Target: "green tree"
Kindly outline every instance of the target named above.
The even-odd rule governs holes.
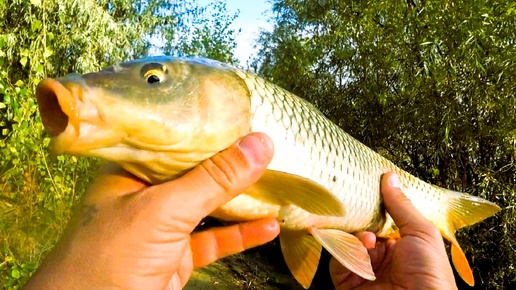
[[[197,23],[194,30],[189,30],[190,19],[207,8],[198,7],[197,1],[186,2],[162,0],[136,1],[132,0],[90,0],[80,1],[38,0],[0,0],[0,156],[0,252],[0,289],[17,289],[23,284],[57,240],[68,220],[75,204],[81,197],[94,171],[100,162],[92,159],[61,156],[50,158],[48,147],[50,141],[43,129],[33,94],[35,86],[44,76],[56,77],[73,72],[83,73],[97,70],[110,64],[147,55],[154,48],[153,41],[176,40],[173,44],[166,47],[162,52],[180,54],[172,50],[193,47],[186,55],[193,54],[215,58],[226,61],[233,59],[234,38],[224,36],[235,34],[228,26],[235,16],[229,16],[222,1],[211,5],[210,11],[218,13],[213,20]],[[190,37],[181,38],[177,34],[190,31]],[[202,35],[205,44],[192,41]]]
[[[232,64],[237,64],[238,60],[233,56],[233,51],[236,47],[236,38],[238,31],[233,30],[230,26],[232,22],[236,19],[238,13],[230,15],[226,8],[226,3],[223,1],[214,1],[203,7],[196,4],[196,0],[180,1],[173,6],[177,13],[181,12],[182,17],[178,18],[178,22],[174,31],[166,30],[160,34],[160,41],[164,43],[158,46],[166,55],[181,56],[199,56],[213,59]]]
[[[516,46],[516,4],[512,1],[395,1],[391,0],[365,1],[275,0],[273,4],[275,27],[273,31],[261,33],[260,39],[261,49],[253,64],[255,70],[260,74],[317,105],[327,116],[358,139],[421,178],[442,186],[472,193],[498,203],[504,210],[494,218],[458,234],[475,269],[476,281],[480,288],[507,288],[516,283],[516,271],[514,245],[516,214],[513,206],[516,201],[516,107]]]

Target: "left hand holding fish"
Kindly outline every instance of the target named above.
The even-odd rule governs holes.
[[[200,221],[218,207],[230,200],[258,180],[264,172],[273,155],[272,141],[264,134],[254,133],[245,137],[228,149],[207,160],[185,175],[173,181],[151,187],[115,165],[107,165],[89,189],[60,241],[28,283],[25,289],[92,289],[109,288],[132,289],[181,289],[187,282],[194,268],[202,267],[218,259],[270,241],[279,234],[279,223],[274,219],[263,219],[220,228],[215,228],[192,234],[193,230]]]
[[[376,281],[369,281],[353,273],[343,266],[334,257],[330,262],[330,274],[337,290],[354,289],[457,289],[451,266],[448,259],[442,237],[437,228],[429,221],[423,217],[401,190],[399,178],[392,172],[384,175],[381,182],[381,189],[387,211],[399,227],[401,237],[398,241],[391,239],[387,240],[383,239],[377,241],[375,234],[368,232],[361,232],[356,235],[368,250],[376,277]]]

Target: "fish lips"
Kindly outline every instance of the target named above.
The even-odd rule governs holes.
[[[80,116],[77,107],[77,101],[81,101],[83,97],[83,90],[80,84],[84,82],[79,75],[70,75],[66,77],[57,79],[47,78],[39,83],[36,90],[36,96],[39,109],[43,124],[46,130],[53,139],[54,142],[56,138],[68,140],[64,143],[70,144],[76,141],[80,134]],[[57,146],[51,145],[54,154],[60,154],[66,148],[56,148],[61,146]]]
[[[50,136],[55,137],[65,131],[69,123],[74,127],[76,135],[79,135],[80,131],[79,113],[76,109],[76,100],[74,95],[81,97],[82,95],[82,90],[75,84],[69,84],[67,88],[63,83],[54,79],[48,78],[41,81],[38,85],[36,91],[36,97],[43,124]]]

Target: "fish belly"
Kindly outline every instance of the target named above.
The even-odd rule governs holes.
[[[345,216],[328,218],[328,226],[350,232],[354,232],[367,229],[372,230],[377,230],[382,226],[377,222],[384,220],[378,217],[386,214],[381,210],[380,183],[381,174],[385,171],[394,165],[351,137],[322,115],[317,109],[307,102],[274,85],[268,84],[261,80],[250,77],[244,77],[251,93],[252,131],[267,133],[272,138],[275,148],[274,157],[268,168],[301,176],[312,180],[325,187],[340,199],[345,209]]]

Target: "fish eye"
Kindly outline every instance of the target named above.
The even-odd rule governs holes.
[[[153,83],[160,82],[160,77],[156,74],[151,74],[147,76],[146,77],[147,82],[152,84]]]
[[[152,84],[156,83],[160,83],[164,81],[166,76],[165,76],[167,72],[167,68],[165,65],[157,63],[150,63],[143,66],[140,73],[147,83]]]

